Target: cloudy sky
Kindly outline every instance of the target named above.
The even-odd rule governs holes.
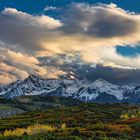
[[[103,78],[113,83],[122,84],[135,83],[140,84],[140,15],[139,0],[131,1],[133,0],[84,0],[28,0],[29,1],[22,0],[0,0],[0,84],[5,84],[10,83],[19,79],[26,79],[31,73],[46,78],[58,78],[64,76],[70,76],[71,78],[78,77],[85,77],[91,80],[95,80],[98,78]]]

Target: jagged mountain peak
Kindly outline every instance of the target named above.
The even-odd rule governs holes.
[[[88,86],[91,88],[94,87],[92,88],[96,88],[100,89],[101,92],[104,92],[102,91],[109,93],[114,89],[115,90],[116,90],[120,87],[117,85],[115,85],[110,83],[102,78],[98,79],[97,80]]]
[[[104,79],[102,78],[98,78],[100,79],[95,80],[95,82],[108,82]]]
[[[39,79],[40,77],[32,74],[28,76],[27,79]]]
[[[7,86],[3,89],[0,90],[1,94],[3,91],[5,97],[8,98],[13,98],[17,96],[28,95],[37,95],[41,94],[45,92],[45,93],[49,93],[51,90],[55,91],[55,89],[59,89],[59,93],[60,91],[60,89],[64,89],[68,90],[66,91],[67,93],[76,92],[77,89],[82,85],[84,85],[84,81],[79,80],[75,79],[71,80],[65,79],[44,79],[35,75],[30,75],[30,76],[25,79],[26,80],[21,81],[17,81]]]
[[[13,98],[18,96],[29,95],[34,95],[53,96],[60,96],[71,97],[79,99],[85,101],[96,101],[97,98],[99,102],[100,101],[108,99],[116,99],[113,101],[119,101],[117,102],[124,101],[131,101],[131,102],[135,101],[139,102],[140,96],[140,85],[135,88],[131,89],[126,86],[120,86],[112,84],[102,78],[96,80],[95,82],[91,83],[90,81],[77,79],[71,79],[73,80],[67,79],[44,79],[40,77],[34,75],[30,75],[29,77],[24,80],[20,81],[19,80],[8,85],[0,88],[0,95],[2,95],[7,98]],[[105,99],[100,99],[103,98]]]
[[[112,95],[116,97],[118,100],[122,100],[123,98],[123,96],[124,88],[121,87],[117,85],[114,85],[110,83],[102,78],[98,79],[94,82],[86,87],[78,93],[78,97],[79,96],[82,98],[84,98],[84,100],[92,100],[96,99],[99,95],[103,94],[107,94],[112,96]]]
[[[38,80],[42,80],[46,79],[39,76],[31,74],[32,75],[30,75],[24,80],[29,80],[30,82],[30,80],[34,81]]]
[[[109,86],[114,85],[110,83],[102,78],[99,78],[101,79],[97,79],[94,83],[93,81],[93,84],[100,85],[111,85]]]

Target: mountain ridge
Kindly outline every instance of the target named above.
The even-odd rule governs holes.
[[[31,75],[29,77],[24,80],[21,81],[19,80],[6,86],[1,87],[0,90],[0,95],[4,96],[6,98],[14,98],[18,96],[34,95],[47,96],[51,96],[70,97],[75,98],[83,101],[94,102],[100,101],[107,102],[107,103],[112,101],[109,100],[114,99],[114,102],[123,102],[132,103],[137,102],[135,103],[140,103],[140,90],[139,86],[131,88],[132,87],[126,86],[121,86],[112,84],[105,80],[101,78],[93,82],[87,80],[71,79],[44,79],[37,76]]]

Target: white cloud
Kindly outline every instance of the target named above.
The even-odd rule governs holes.
[[[25,23],[33,25],[38,27],[41,26],[39,27],[44,27],[50,29],[54,29],[58,27],[62,26],[62,23],[58,20],[52,18],[48,16],[42,15],[38,16],[37,14],[36,16],[28,14],[24,12],[19,11],[13,8],[5,8],[3,12],[2,10],[2,14],[4,15],[7,15],[15,17],[20,20],[24,20],[22,21],[25,22]]]
[[[53,6],[46,6],[44,9],[44,11],[53,11],[58,10],[58,8]]]

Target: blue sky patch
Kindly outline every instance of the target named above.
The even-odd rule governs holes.
[[[80,3],[85,2],[90,4],[101,3],[107,3],[105,4],[114,3],[118,5],[118,6],[126,10],[134,11],[139,13],[140,11],[140,10],[139,6],[140,2],[139,0],[135,0],[135,2],[132,0],[0,0],[0,10],[3,10],[4,7],[8,7],[15,8],[19,10],[34,14],[41,13],[45,7],[45,6],[49,6],[62,7],[72,3],[73,2],[79,2],[77,3],[82,2]]]
[[[119,46],[117,47],[116,48],[117,53],[123,55],[121,56],[131,57],[135,57],[140,54],[140,46],[136,47],[130,47],[128,46],[126,47]]]

